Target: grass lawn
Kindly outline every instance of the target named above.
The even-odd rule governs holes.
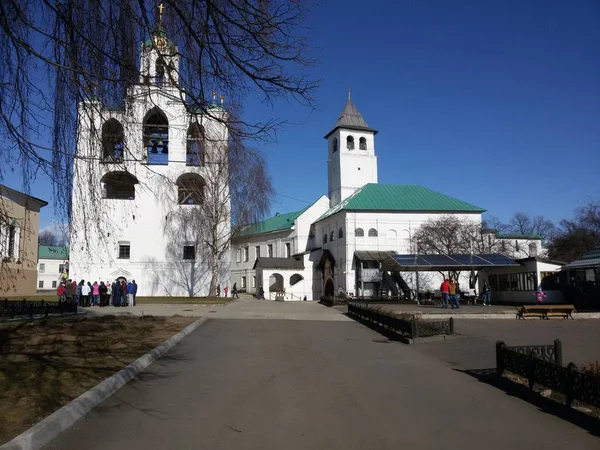
[[[10,440],[67,403],[165,341],[198,318],[184,317],[136,317],[107,315],[92,318],[78,317],[68,320],[45,320],[41,322],[0,324],[0,414],[0,444]]]

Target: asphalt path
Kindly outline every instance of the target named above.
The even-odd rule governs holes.
[[[185,339],[166,356],[45,447],[49,449],[261,449],[421,449],[532,449],[600,449],[600,439],[588,430],[539,409],[532,404],[453,369],[440,360],[401,343],[386,343],[379,334],[353,321],[218,318],[209,320]]]

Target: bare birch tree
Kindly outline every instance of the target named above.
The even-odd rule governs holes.
[[[7,171],[19,168],[22,174],[23,189],[27,192],[32,181],[42,173],[52,181],[56,211],[68,220],[70,212],[72,162],[75,155],[75,139],[78,120],[76,106],[83,101],[97,100],[108,107],[122,109],[129,88],[139,82],[138,45],[157,31],[178,44],[181,61],[177,87],[192,111],[212,115],[206,101],[214,89],[222,92],[234,108],[239,108],[248,92],[258,92],[267,103],[278,97],[289,97],[310,105],[316,83],[308,77],[305,69],[312,64],[306,56],[306,41],[299,33],[307,11],[307,2],[250,0],[165,0],[159,11],[154,0],[89,0],[54,2],[43,0],[0,0],[0,53],[3,63],[0,67],[0,134],[3,138],[3,147],[0,153],[0,183]],[[235,128],[234,139],[267,138],[282,122],[275,120],[261,123],[241,119]],[[92,164],[99,157],[88,157]]]
[[[0,184],[9,171],[20,171],[23,191],[29,192],[32,182],[42,175],[51,180],[55,216],[64,222],[79,220],[79,233],[105,236],[108,225],[117,228],[119,224],[104,223],[101,228],[93,211],[72,211],[71,200],[74,160],[84,161],[77,168],[81,180],[89,180],[88,187],[98,180],[98,161],[103,157],[102,153],[76,154],[77,140],[88,139],[91,149],[101,139],[102,129],[91,127],[89,136],[77,136],[78,125],[83,119],[92,123],[105,122],[109,117],[96,117],[114,109],[127,111],[128,94],[134,85],[140,85],[139,44],[143,42],[161,52],[163,47],[150,37],[157,35],[178,45],[179,69],[176,79],[167,73],[190,114],[201,114],[218,121],[223,121],[222,114],[214,115],[208,99],[215,90],[224,96],[232,110],[241,111],[246,95],[255,93],[269,105],[280,96],[311,106],[316,82],[307,75],[307,69],[313,62],[308,58],[306,40],[300,33],[310,3],[285,0],[166,0],[158,7],[157,2],[148,0],[67,0],[60,2],[44,0],[0,0],[0,134],[2,141],[0,156]],[[283,122],[276,119],[260,122],[238,118],[231,130],[231,141],[244,142],[250,139],[268,139]],[[269,197],[269,189],[249,191],[262,206]],[[102,199],[90,188],[89,203],[94,208]],[[131,153],[125,149],[121,165],[126,172]],[[236,212],[236,219],[249,220],[255,215]],[[232,203],[245,190],[232,188]],[[253,166],[254,172],[265,173],[264,167]],[[93,107],[78,110],[77,106],[84,103]],[[266,209],[258,207],[252,212],[261,213]],[[262,158],[254,158],[255,164],[262,164]],[[88,189],[85,182],[76,189]],[[252,152],[244,156],[251,160]]]

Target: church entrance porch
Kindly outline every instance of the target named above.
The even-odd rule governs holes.
[[[308,290],[305,281],[304,265],[302,260],[293,258],[266,258],[258,257],[254,267],[256,271],[256,289],[258,290],[263,287],[265,294],[265,299],[269,300],[288,301],[300,301],[305,299],[312,299],[312,292]]]

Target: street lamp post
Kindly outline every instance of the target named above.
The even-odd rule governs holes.
[[[419,281],[418,260],[418,241],[415,246],[415,266],[416,286],[416,295],[417,305],[420,305],[419,294],[419,290],[420,290],[419,285]]]

